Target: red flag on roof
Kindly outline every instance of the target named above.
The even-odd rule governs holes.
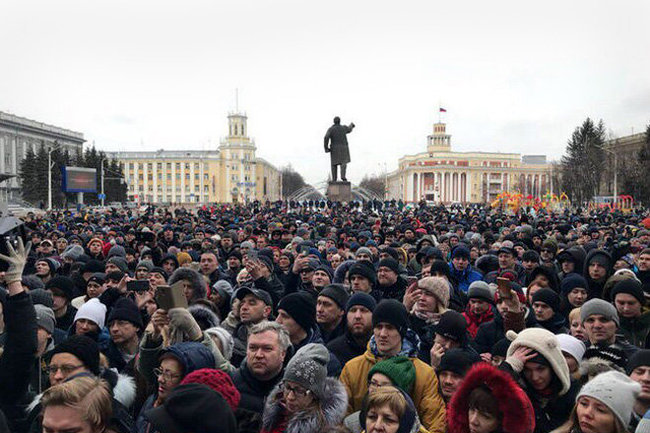
[[[446,112],[448,111],[444,108],[440,107],[439,110],[441,112]]]

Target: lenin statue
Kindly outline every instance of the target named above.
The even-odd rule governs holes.
[[[332,182],[337,182],[337,166],[341,165],[341,180],[347,182],[346,173],[346,167],[350,160],[349,148],[346,135],[352,131],[355,126],[353,122],[348,126],[340,124],[340,119],[338,116],[333,119],[334,124],[329,128],[324,138],[325,153],[331,153],[331,164]]]

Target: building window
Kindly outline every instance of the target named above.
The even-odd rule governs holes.
[[[176,163],[176,167],[175,165],[176,171],[180,171],[181,165],[180,163]]]
[[[199,163],[195,163],[194,165],[194,169],[195,171],[199,171]]]
[[[167,170],[171,170],[172,168],[172,163],[167,163],[166,166]]]
[[[185,163],[185,170],[189,170],[190,169],[190,165],[189,163]]]
[[[129,170],[133,171],[134,169],[134,163],[130,162],[132,163],[129,163]]]
[[[157,163],[157,170],[162,170],[162,163]]]
[[[171,173],[167,173],[167,180],[171,180],[172,178],[172,177]]]

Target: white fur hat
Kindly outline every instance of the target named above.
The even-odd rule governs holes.
[[[439,277],[426,277],[418,280],[418,288],[419,288],[432,294],[439,302],[438,313],[444,313],[449,306],[450,294],[450,289],[448,281],[446,279]]]
[[[545,329],[541,328],[529,328],[517,333],[511,330],[506,333],[506,337],[512,342],[509,347],[507,353],[509,359],[518,347],[527,347],[536,351],[548,361],[562,385],[559,395],[563,395],[569,390],[571,383],[569,368],[563,355],[556,335]],[[518,371],[524,368],[521,365]]]

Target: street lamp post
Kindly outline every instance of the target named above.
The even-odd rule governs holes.
[[[52,167],[51,156],[52,152],[61,148],[56,140],[53,147],[48,151],[48,205],[47,210],[50,211],[52,210],[52,175],[51,171]]]
[[[618,200],[617,185],[617,154],[613,151],[606,149],[603,148],[604,151],[613,155],[614,165],[614,204],[616,204]]]
[[[104,162],[107,158],[102,158],[100,162],[101,183],[101,205],[103,208],[105,204],[104,185]]]

